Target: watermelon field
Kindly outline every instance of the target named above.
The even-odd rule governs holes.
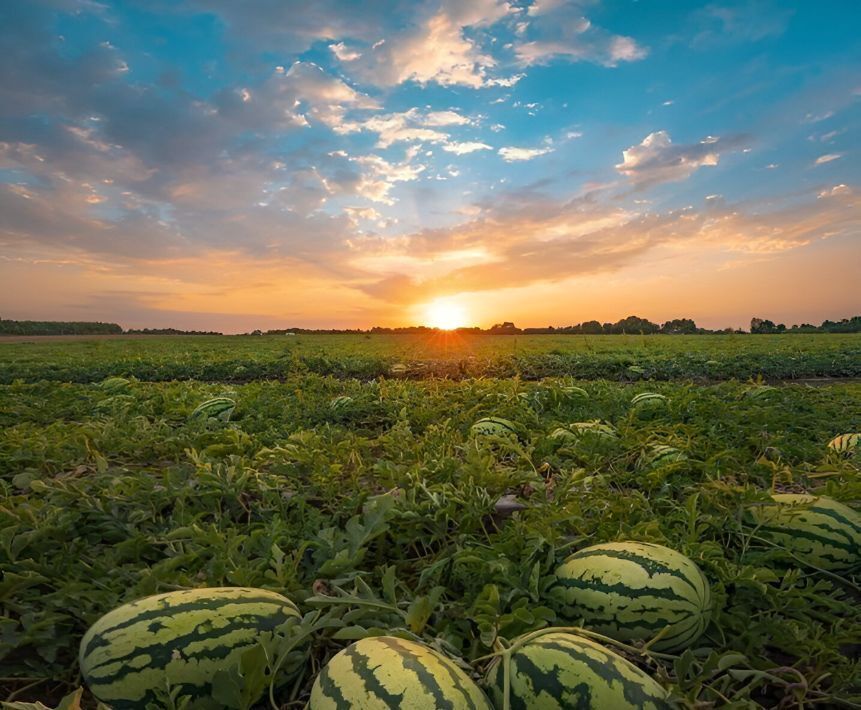
[[[126,708],[157,709],[344,708],[861,708],[861,435],[861,355],[860,335],[690,336],[475,336],[438,334],[107,338],[0,341],[0,700],[4,708]]]

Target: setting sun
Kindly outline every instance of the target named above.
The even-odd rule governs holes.
[[[447,299],[438,299],[426,305],[424,318],[426,325],[445,330],[452,330],[467,325],[467,315],[465,309],[460,305]]]

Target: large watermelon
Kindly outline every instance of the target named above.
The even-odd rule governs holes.
[[[749,511],[756,526],[754,534],[778,545],[809,564],[828,570],[846,570],[858,566],[861,561],[861,515],[849,507],[830,498],[801,494],[778,494],[771,496],[777,504],[754,507]]]
[[[711,596],[708,582],[696,564],[684,555],[661,545],[637,542],[617,542],[592,546],[579,551],[566,559],[556,572],[557,582],[549,589],[550,601],[555,604],[561,617],[573,623],[583,623],[584,627],[621,641],[652,639],[666,628],[653,648],[667,650],[680,649],[688,646],[700,636],[708,624],[711,610]]]
[[[602,710],[636,709],[641,710],[662,710],[670,707],[665,699],[667,693],[655,680],[618,654],[588,639],[565,632],[549,632],[526,642],[511,653],[509,702],[511,710],[566,710],[570,708]],[[491,699],[496,708],[504,708],[504,663],[500,658],[489,668],[486,681]]]
[[[269,590],[238,588],[209,588],[171,592],[149,597],[121,606],[98,619],[87,632],[81,642],[79,660],[83,679],[95,697],[115,710],[142,710],[150,703],[157,704],[157,691],[180,687],[180,694],[193,698],[188,710],[218,707],[211,698],[211,681],[217,671],[235,666],[243,652],[283,629],[290,619],[300,617],[297,608],[289,599]]]
[[[345,710],[351,708],[366,710],[381,710],[396,708],[467,710],[493,710],[491,705],[479,687],[453,662],[427,646],[400,638],[383,636],[361,639],[335,655],[319,674],[313,686],[307,710]]]

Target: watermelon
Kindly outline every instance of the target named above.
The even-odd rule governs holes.
[[[667,397],[658,393],[650,392],[643,392],[633,397],[630,404],[635,408],[648,407],[665,404],[668,402]]]
[[[610,710],[633,708],[648,710],[668,710],[667,693],[655,680],[618,654],[588,639],[569,633],[549,630],[548,633],[526,640],[519,647],[516,639],[510,659],[510,683],[509,698],[511,710],[560,710],[571,708]],[[500,658],[494,662],[488,670],[485,682],[495,708],[504,708],[504,661]]]
[[[334,411],[341,411],[348,408],[353,402],[353,398],[349,396],[345,395],[341,395],[332,399],[329,404],[330,408]]]
[[[686,461],[688,457],[685,453],[674,447],[667,445],[653,445],[646,451],[641,456],[638,462],[638,468],[652,470],[664,467],[669,465]]]
[[[480,436],[517,437],[518,433],[517,426],[509,420],[499,417],[488,417],[477,420],[472,426],[471,431],[473,435]]]
[[[191,417],[195,419],[200,419],[207,420],[211,418],[215,418],[224,421],[229,421],[230,417],[234,410],[236,405],[233,399],[226,397],[217,397],[206,401],[201,404],[192,412]]]
[[[590,438],[600,440],[613,441],[618,439],[618,435],[614,427],[608,424],[603,423],[598,420],[590,420],[592,421],[577,422],[556,429],[550,434],[550,438],[563,441],[574,441],[585,438]]]
[[[774,494],[774,505],[752,507],[749,512],[755,524],[754,534],[784,548],[803,561],[826,570],[847,570],[858,566],[861,561],[861,514],[845,505],[827,497],[802,494]]]
[[[690,646],[703,632],[708,624],[711,611],[711,597],[709,584],[697,565],[684,555],[661,545],[637,542],[618,542],[595,545],[581,550],[568,557],[556,571],[556,580],[548,593],[560,616],[572,623],[582,623],[585,628],[621,641],[649,640],[664,631],[653,647],[658,650],[675,650]]]
[[[390,636],[381,636],[361,639],[335,655],[322,670],[314,682],[307,710],[345,710],[351,708],[366,710],[381,710],[396,708],[467,710],[492,710],[492,706],[476,683],[451,660],[423,644]]]
[[[848,454],[852,453],[858,448],[861,443],[861,433],[846,433],[834,437],[828,444],[828,448],[837,453],[844,454]]]
[[[565,396],[572,399],[588,399],[590,394],[584,389],[577,386],[563,386],[561,389],[561,393]]]
[[[236,587],[232,588],[208,588],[171,592],[143,598],[108,612],[92,625],[81,641],[79,659],[82,677],[93,695],[114,710],[143,710],[149,703],[158,706],[158,692],[175,688],[192,699],[189,710],[203,710],[218,706],[211,698],[213,676],[220,670],[235,667],[244,652],[280,631],[285,632],[287,623],[300,617],[297,608],[289,599],[268,590]]]

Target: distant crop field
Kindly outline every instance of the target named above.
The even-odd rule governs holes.
[[[842,451],[828,445],[839,435],[861,432],[861,382],[835,379],[816,387],[767,379],[859,376],[861,336],[773,336],[769,337],[493,336],[424,339],[413,336],[181,337],[0,343],[0,698],[55,704],[82,686],[77,653],[86,630],[104,613],[147,595],[207,587],[251,587],[278,592],[296,603],[303,617],[283,643],[248,650],[267,673],[225,669],[213,708],[300,708],[325,664],[353,640],[388,633],[443,650],[479,683],[521,635],[559,627],[595,639],[633,663],[681,707],[859,707],[861,523],[829,517],[832,532],[813,532],[791,517],[771,532],[755,515],[775,504],[771,494],[809,493],[857,510],[861,501],[861,458],[845,437]],[[709,589],[701,626],[666,647],[672,592],[616,585],[616,598],[647,599],[647,637],[622,640],[586,615],[587,607],[560,603],[563,561],[595,545],[618,541],[657,544],[684,556],[701,571]],[[124,679],[153,658],[156,642],[179,643],[157,624],[118,654],[130,658],[104,670]],[[182,709],[182,688],[159,696],[153,707]],[[87,690],[79,707],[97,707]]]
[[[26,339],[0,340],[0,382],[47,380],[93,382],[115,374],[151,381],[182,379],[249,381],[255,379],[282,378],[288,374],[308,373],[368,379],[392,374],[392,366],[405,366],[399,375],[411,378],[476,376],[538,378],[552,375],[626,380],[687,378],[707,380],[763,378],[861,377],[861,335],[816,334],[687,336],[508,336],[437,334],[432,335],[183,336],[159,336]]]

